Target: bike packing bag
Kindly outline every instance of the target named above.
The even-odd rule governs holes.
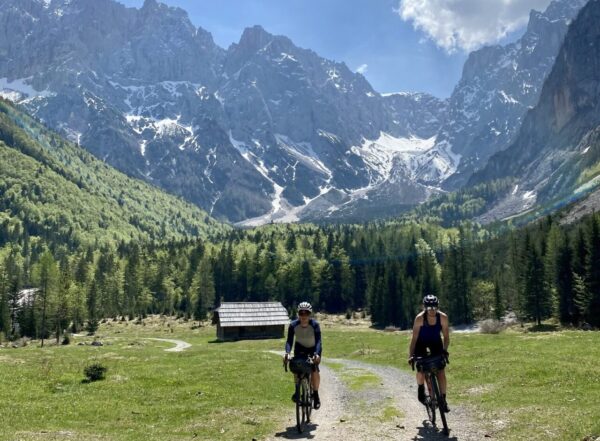
[[[293,358],[290,362],[290,370],[294,373],[298,375],[309,375],[312,371],[312,364],[305,358]]]
[[[432,356],[419,359],[416,362],[417,370],[420,372],[426,371],[441,370],[445,368],[446,364],[444,357],[440,355],[436,356]]]

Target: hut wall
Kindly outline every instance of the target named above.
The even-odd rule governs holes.
[[[274,325],[272,326],[253,326],[231,327],[223,328],[219,326],[218,329],[218,338],[221,340],[254,339],[265,338],[283,338],[285,330],[285,325]]]

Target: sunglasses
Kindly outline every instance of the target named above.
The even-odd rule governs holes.
[[[310,312],[305,311],[301,311],[297,314],[300,316],[309,316],[310,314]]]
[[[436,310],[439,308],[437,307],[432,306],[428,306],[427,305],[426,310],[430,311],[432,310]]]

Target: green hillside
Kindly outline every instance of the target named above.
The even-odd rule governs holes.
[[[208,237],[228,229],[198,208],[139,180],[130,178],[103,163],[78,146],[66,141],[5,101],[0,99],[0,245],[25,235],[41,237],[53,242],[65,243],[74,248],[87,243],[103,243],[114,241],[147,240],[157,241],[182,239],[191,236]]]

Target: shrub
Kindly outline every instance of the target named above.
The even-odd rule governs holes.
[[[69,334],[65,334],[61,344],[64,345],[68,345],[72,342],[71,341]]]
[[[98,330],[99,326],[99,324],[97,320],[95,319],[90,319],[87,324],[86,329],[89,336],[94,335],[97,330]]]
[[[106,367],[99,363],[94,363],[84,368],[84,374],[86,378],[84,381],[88,383],[105,379],[105,375],[107,371]]]
[[[505,324],[499,320],[491,319],[487,319],[479,322],[480,332],[484,334],[497,334],[505,329]]]

